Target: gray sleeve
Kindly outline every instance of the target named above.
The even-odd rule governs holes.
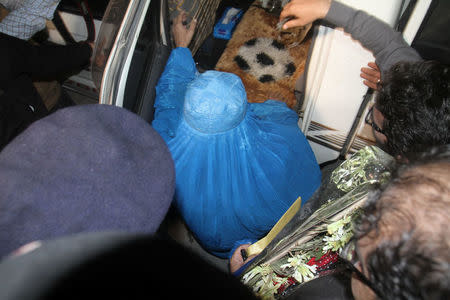
[[[420,61],[422,59],[418,53],[406,43],[400,32],[395,31],[387,24],[363,11],[354,9],[339,2],[333,1],[327,15],[324,20],[344,29],[347,33],[351,34],[353,38],[361,42],[363,46],[372,51],[376,59],[376,63],[384,74],[393,65],[401,61]]]

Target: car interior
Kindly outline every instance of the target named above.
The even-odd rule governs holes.
[[[298,113],[300,118],[299,126],[311,142],[320,162],[353,153],[363,147],[375,143],[370,130],[362,121],[373,99],[373,92],[362,86],[358,76],[347,83],[351,86],[360,85],[354,89],[356,99],[333,101],[340,87],[332,86],[333,96],[318,94],[318,98],[332,97],[331,103],[321,100],[317,103],[309,99],[311,94],[318,93],[316,89],[328,82],[335,81],[336,73],[330,72],[322,80],[307,80],[323,70],[317,68],[314,54],[327,40],[322,38],[319,24],[293,32],[277,32],[276,25],[282,6],[289,1],[257,1],[210,0],[206,1],[162,0],[145,1],[121,0],[62,0],[57,8],[52,21],[48,21],[46,30],[35,35],[32,40],[38,43],[68,44],[86,40],[95,40],[95,48],[91,65],[80,71],[51,84],[38,83],[38,89],[51,110],[57,103],[54,90],[59,91],[61,107],[73,101],[77,104],[101,103],[121,106],[139,115],[148,122],[152,122],[155,87],[173,46],[170,31],[171,20],[182,10],[186,10],[191,18],[196,17],[199,21],[196,34],[190,47],[200,72],[212,69],[236,73],[243,79],[250,102],[260,102],[270,98],[283,101]],[[275,38],[287,47],[292,60],[290,74],[275,82],[262,82],[244,72],[236,57],[242,58],[240,46],[255,38]],[[448,13],[450,9],[448,1],[432,0],[419,21],[420,25],[411,44],[424,58],[449,63],[449,40],[441,33],[449,24]],[[384,16],[378,12],[379,8],[361,7],[385,20],[400,31],[406,30],[419,0],[398,0],[395,8],[385,8]],[[216,37],[213,28],[229,7],[242,11],[227,39]],[[351,112],[336,119],[332,113],[344,107]],[[340,45],[333,44],[326,56],[335,60],[335,51]],[[339,68],[336,61],[326,63],[326,71]],[[341,77],[337,84],[348,89]],[[322,55],[319,59],[322,63],[328,59]],[[269,74],[265,81],[278,75]],[[2,9],[0,18],[8,12]],[[358,55],[364,50],[358,49],[354,55]],[[340,44],[350,44],[347,40]],[[347,101],[343,106],[339,101]]]
[[[131,60],[127,73],[127,77],[122,100],[119,105],[136,113],[149,122],[153,119],[154,88],[163,70],[168,57],[173,46],[170,34],[170,20],[182,9],[188,10],[191,15],[211,19],[206,27],[210,28],[215,20],[222,14],[226,7],[232,6],[245,10],[249,7],[252,1],[202,1],[200,7],[196,7],[195,1],[162,1],[151,1],[146,11],[139,33],[136,37],[136,44],[129,56]],[[58,7],[55,18],[48,27],[50,34],[50,41],[60,44],[88,39],[90,34],[95,31],[96,47],[92,65],[87,69],[69,78],[64,83],[65,88],[75,94],[77,98],[83,98],[80,102],[95,103],[99,102],[102,79],[107,62],[116,41],[118,30],[125,16],[126,11],[133,1],[83,1],[63,0]],[[227,41],[212,37],[210,30],[200,30],[194,39],[192,48],[196,48],[195,53],[195,58],[200,70],[214,69],[215,64],[225,48]],[[88,8],[86,17],[79,3],[85,3]]]
[[[139,115],[148,122],[152,122],[155,87],[164,67],[173,45],[170,32],[171,21],[180,10],[185,10],[191,18],[195,17],[199,20],[196,34],[190,47],[200,72],[213,69],[235,73],[244,81],[249,102],[261,102],[269,98],[283,101],[298,113],[301,120],[299,125],[311,143],[320,163],[339,157],[343,157],[375,142],[370,129],[362,121],[373,101],[373,92],[363,85],[355,70],[374,58],[363,49],[356,49],[348,39],[331,43],[323,35],[323,26],[318,25],[289,32],[277,31],[276,25],[282,6],[288,1],[238,1],[226,0],[190,1],[172,0],[136,1],[88,1],[62,0],[53,20],[48,27],[49,41],[61,44],[84,40],[95,37],[96,45],[91,67],[62,81],[64,90],[70,93],[77,103],[101,103],[121,106]],[[292,63],[290,73],[272,82],[262,82],[247,72],[235,61],[238,51],[243,51],[244,55],[253,55],[240,49],[241,45],[255,38],[274,38],[286,46]],[[423,57],[448,63],[449,42],[440,32],[449,24],[445,15],[450,9],[447,1],[433,0],[423,16],[412,44]],[[381,7],[365,0],[357,5],[376,15],[401,31],[405,30],[409,20],[413,15],[417,0],[399,0]],[[242,11],[229,39],[217,38],[212,28],[224,15],[228,7]],[[348,76],[335,80],[342,68],[338,60],[346,61],[345,57],[337,56],[339,51],[364,57],[355,61],[354,69],[346,71]],[[354,94],[336,102],[342,90],[350,90]],[[329,49],[318,57],[313,53],[317,51],[327,44]],[[323,85],[331,85],[329,95],[319,88]],[[320,73],[324,73],[323,78],[306,81]],[[325,31],[326,35],[334,36],[334,40],[340,39],[339,35]],[[269,74],[266,80],[280,75]],[[339,118],[334,117],[337,110],[341,113]]]
[[[213,69],[234,72],[243,78],[250,101],[261,102],[269,98],[283,101],[300,116],[299,125],[309,140],[320,164],[339,157],[343,157],[375,142],[370,129],[364,125],[364,117],[373,99],[373,91],[363,86],[358,73],[348,84],[360,84],[353,103],[337,101],[339,107],[348,107],[349,115],[340,115],[333,111],[331,119],[319,119],[321,104],[313,104],[308,99],[308,93],[314,93],[315,86],[309,87],[305,79],[314,76],[314,49],[318,49],[321,44],[321,33],[317,24],[295,31],[281,32],[276,28],[282,5],[289,1],[234,0],[153,0],[149,1],[127,0],[61,0],[53,20],[48,22],[46,30],[33,38],[38,43],[68,44],[86,40],[96,41],[91,65],[77,73],[52,84],[43,95],[44,101],[53,101],[50,106],[61,106],[98,103],[120,106],[135,113],[148,122],[153,121],[155,94],[155,87],[173,47],[170,28],[172,19],[182,10],[186,10],[190,17],[199,20],[196,34],[190,46],[199,72]],[[450,0],[433,0],[427,9],[412,44],[424,58],[437,60],[450,64],[450,41],[445,33],[450,27]],[[290,61],[277,58],[276,62],[286,64],[285,72],[278,81],[272,74],[263,78],[256,78],[243,69],[244,62],[235,58],[253,54],[240,52],[243,44],[251,42],[263,42],[276,36],[290,56]],[[231,7],[242,11],[229,39],[219,38],[214,35],[214,27]],[[418,0],[399,0],[391,25],[401,30],[405,28]],[[174,223],[165,225],[171,236],[192,248],[199,249],[180,220],[175,219]],[[226,261],[213,257],[200,249],[203,256],[222,269],[227,269]],[[58,85],[61,89],[59,99],[50,100],[51,89]],[[344,81],[331,74],[336,82]]]

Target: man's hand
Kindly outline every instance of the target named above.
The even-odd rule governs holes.
[[[364,79],[366,79],[362,82],[367,86],[375,90],[378,90],[378,83],[379,83],[381,79],[381,73],[377,65],[373,62],[369,62],[368,64],[369,68],[365,67],[361,68],[361,72],[360,77]]]
[[[172,28],[172,32],[176,48],[177,47],[188,47],[191,41],[194,34],[197,22],[194,18],[190,24],[186,24],[187,17],[187,13],[185,11],[181,11],[177,17],[174,20]]]
[[[318,19],[324,18],[326,16],[331,5],[331,0],[291,0],[284,8],[280,15],[280,21],[281,21],[288,17],[292,17],[293,19],[286,22],[283,26],[283,30],[298,26],[304,26]]]

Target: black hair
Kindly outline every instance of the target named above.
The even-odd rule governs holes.
[[[367,253],[366,264],[370,280],[378,290],[382,290],[386,299],[450,299],[450,253],[449,249],[450,239],[449,228],[450,190],[450,144],[434,148],[420,155],[413,161],[398,168],[390,182],[371,193],[365,207],[363,215],[356,227],[356,238],[366,237],[376,245]]]
[[[383,129],[387,138],[386,149],[389,153],[395,156],[400,155],[402,156],[410,152],[421,152],[427,147],[446,144],[450,143],[450,70],[448,66],[434,61],[411,62],[404,62],[396,64],[389,70],[380,86],[380,90],[376,102],[376,107],[384,115]]]

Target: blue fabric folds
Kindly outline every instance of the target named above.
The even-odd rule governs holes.
[[[190,51],[186,48],[175,48],[172,53],[157,87],[157,96],[155,104],[155,118],[152,124],[167,143],[175,163],[176,175],[176,188],[175,203],[188,226],[205,249],[221,258],[227,256],[235,241],[245,239],[258,239],[265,235],[296,199],[300,195],[304,204],[320,184],[321,176],[319,168],[309,144],[297,125],[298,118],[295,112],[279,101],[269,100],[264,103],[247,103],[245,89],[239,77],[230,73],[210,71],[201,74],[197,72]]]

